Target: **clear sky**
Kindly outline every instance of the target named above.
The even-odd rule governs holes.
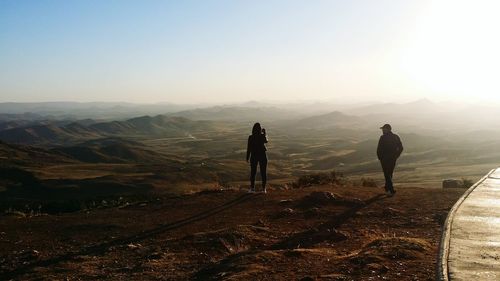
[[[500,59],[500,16],[500,4],[495,0],[462,1],[458,0],[324,0],[201,0],[197,1],[105,0],[1,0],[0,5],[0,101],[106,101],[194,103],[207,102],[235,102],[251,100],[328,100],[346,103],[370,100],[403,101],[427,97],[439,100],[500,101],[499,71]]]

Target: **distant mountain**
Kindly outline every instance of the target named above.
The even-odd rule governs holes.
[[[237,121],[249,122],[283,120],[303,117],[304,115],[296,111],[288,110],[275,107],[257,107],[259,104],[255,102],[246,103],[247,106],[218,106],[206,108],[201,108],[177,112],[169,114],[169,116],[176,116],[188,118],[194,120],[214,120]]]
[[[363,121],[360,117],[348,115],[338,111],[334,111],[326,114],[323,114],[305,118],[291,122],[292,125],[298,128],[309,129],[322,129],[334,127],[343,128],[357,127],[357,128],[361,126]]]
[[[71,117],[76,119],[87,118],[109,119],[124,118],[129,118],[133,116],[144,115],[153,115],[162,114],[195,108],[197,105],[182,105],[166,103],[148,104],[137,104],[120,102],[116,103],[108,102],[90,102],[86,103],[74,102],[44,102],[40,103],[0,103],[0,121],[13,115],[27,114],[31,115],[31,120],[42,118],[49,116],[60,118],[62,117],[67,118]]]
[[[45,117],[41,115],[28,112],[24,113],[5,113],[2,111],[0,111],[0,122],[17,121],[30,121],[46,119]]]
[[[400,114],[407,115],[420,115],[427,114],[430,112],[435,113],[444,112],[451,109],[439,104],[435,103],[427,99],[423,99],[412,102],[406,103],[385,103],[369,105],[350,109],[345,111],[346,113],[356,115],[371,115],[375,114],[400,115]]]

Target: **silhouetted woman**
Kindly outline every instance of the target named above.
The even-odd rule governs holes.
[[[260,123],[255,123],[252,130],[252,135],[249,136],[248,141],[246,158],[247,162],[250,161],[251,171],[250,181],[251,185],[249,192],[255,192],[255,180],[257,169],[257,165],[260,165],[260,170],[262,181],[263,192],[266,193],[267,171],[266,173],[267,165],[267,161],[266,148],[265,143],[267,143],[266,131],[261,127]]]

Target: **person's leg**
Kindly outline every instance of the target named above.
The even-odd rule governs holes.
[[[390,168],[389,161],[385,160],[384,160],[380,162],[383,170],[385,181],[385,185],[384,187],[386,192],[391,192],[392,188],[392,173],[390,172]]]
[[[265,157],[259,161],[260,170],[262,182],[262,187],[264,192],[266,191],[267,177],[267,158]]]
[[[257,169],[258,160],[252,159],[250,161],[251,170],[250,175],[250,187],[251,191],[254,191],[255,189],[255,180]]]
[[[395,169],[396,163],[396,161],[395,160],[391,160],[388,164],[387,168],[387,172],[390,178],[390,187],[389,189],[391,193],[395,193],[392,178],[393,180],[393,174]]]

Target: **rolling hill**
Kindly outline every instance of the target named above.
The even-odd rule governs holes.
[[[33,126],[29,126],[12,128],[0,131],[0,140],[11,143],[22,144],[40,144],[52,146],[74,144],[87,140],[116,136],[125,137],[131,136],[136,137],[178,137],[187,136],[196,133],[209,131],[225,127],[221,124],[213,121],[196,121],[181,117],[158,115],[153,117],[145,116],[130,119],[123,121],[114,121],[93,123],[86,120],[82,122],[77,121],[72,123],[59,126],[53,123],[39,124]]]
[[[29,146],[9,144],[0,141],[0,154],[1,164],[5,166],[9,166],[13,165],[18,166],[29,166],[41,164],[45,165],[51,163],[71,163],[78,162],[66,155],[56,152],[41,148]]]
[[[32,144],[45,143],[58,142],[63,143],[71,140],[77,138],[81,139],[85,137],[84,135],[72,135],[72,133],[65,130],[65,127],[60,127],[50,124],[45,125],[38,125],[25,127],[15,128],[0,131],[0,140],[11,143],[24,144]]]
[[[135,142],[117,139],[115,138],[107,138],[87,142],[74,146],[58,147],[52,149],[49,151],[64,155],[79,161],[89,163],[156,163],[163,162],[162,154],[146,149],[144,149],[142,144]]]
[[[161,115],[158,115],[153,117],[145,116],[129,119],[125,121],[114,121],[94,124],[88,127],[103,135],[144,135],[167,136],[171,137],[184,136],[198,132],[211,130],[215,128],[215,122],[209,121],[196,121],[181,117],[177,117]]]

